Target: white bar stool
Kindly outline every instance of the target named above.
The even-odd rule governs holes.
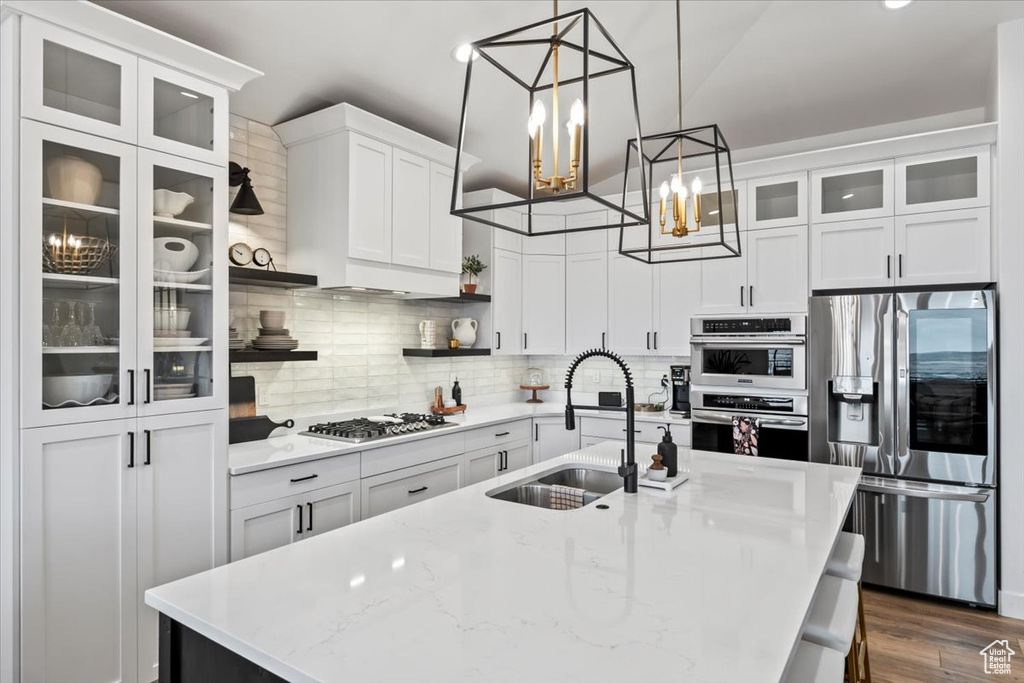
[[[842,683],[844,674],[844,657],[842,653],[801,639],[798,644],[797,649],[783,679],[784,683]]]
[[[863,536],[853,533],[841,532],[832,554],[826,566],[826,574],[856,582],[858,595],[858,616],[853,643],[850,654],[851,658],[850,664],[855,666],[856,675],[851,671],[851,681],[871,681],[866,625],[864,614],[862,585],[861,580],[865,550],[865,544]]]
[[[829,575],[823,575],[819,582],[802,635],[804,640],[844,653],[850,649],[857,623],[858,607],[857,583]]]

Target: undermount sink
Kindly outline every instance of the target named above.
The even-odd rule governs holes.
[[[538,507],[552,509],[551,502],[551,489],[554,484],[584,489],[583,504],[587,505],[616,490],[622,488],[622,479],[614,472],[576,464],[569,464],[513,483],[487,492],[487,497]]]

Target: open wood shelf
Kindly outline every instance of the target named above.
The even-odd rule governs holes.
[[[271,351],[249,350],[231,350],[229,353],[229,362],[235,363],[274,362],[305,361],[316,361],[318,358],[318,351]]]
[[[487,348],[460,348],[456,349],[442,348],[431,349],[411,348],[405,348],[403,351],[403,356],[410,357],[458,357],[481,356],[487,356],[491,355],[491,349]]]
[[[229,283],[234,284],[264,286],[286,288],[316,287],[319,279],[314,275],[276,271],[271,271],[235,266],[229,266]]]

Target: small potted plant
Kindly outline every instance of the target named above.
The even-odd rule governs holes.
[[[474,254],[464,257],[462,265],[462,274],[468,276],[467,281],[463,286],[463,291],[469,294],[475,293],[477,286],[474,280],[487,266],[480,260],[479,255]]]

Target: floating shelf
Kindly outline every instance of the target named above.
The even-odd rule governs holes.
[[[491,355],[491,349],[487,348],[461,348],[457,349],[441,348],[432,349],[410,348],[405,348],[403,351],[403,356],[410,357],[458,357],[481,356],[487,356]]]
[[[491,296],[486,294],[469,293],[461,292],[458,297],[430,298],[421,300],[423,301],[446,303],[486,303],[491,301]]]
[[[234,266],[229,266],[229,282],[233,284],[250,285],[287,288],[316,287],[318,283],[317,276],[305,274],[263,270]]]
[[[212,286],[192,283],[177,283],[153,281],[153,287],[161,289],[176,289],[188,291],[212,291]]]
[[[304,361],[316,361],[318,358],[318,351],[270,351],[248,350],[233,350],[229,352],[229,362],[234,363],[275,362]]]
[[[119,210],[112,208],[78,203],[43,197],[42,201],[43,207],[51,207],[70,210],[79,214],[84,218],[93,217],[97,215],[111,215],[115,216],[119,215]]]
[[[156,346],[152,349],[154,353],[182,352],[207,352],[212,351],[212,347],[208,346],[183,345],[181,346]]]
[[[115,345],[109,346],[93,346],[71,347],[42,347],[42,354],[57,354],[61,355],[82,354],[115,354],[119,352],[119,346]]]
[[[118,278],[102,277],[53,273],[43,273],[42,278],[44,285],[48,284],[69,289],[83,289],[87,290],[111,286],[116,286],[120,283]]]
[[[192,235],[198,233],[212,231],[213,227],[211,223],[206,223],[153,215],[153,220],[154,226],[159,226],[164,229],[164,233],[169,232],[179,235]]]

